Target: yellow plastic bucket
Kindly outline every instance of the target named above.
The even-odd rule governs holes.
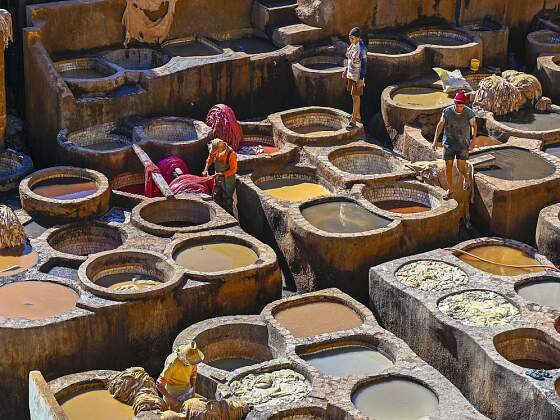
[[[478,59],[471,59],[470,65],[470,69],[475,72],[480,70],[480,60]]]

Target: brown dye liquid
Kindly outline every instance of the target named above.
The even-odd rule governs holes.
[[[501,149],[473,154],[473,156],[489,153],[496,159],[484,164],[477,165],[476,172],[499,179],[512,181],[525,180],[542,179],[552,175],[555,167],[537,155],[527,150],[515,149]]]
[[[63,177],[61,178],[54,178],[39,182],[32,187],[33,192],[44,197],[62,200],[69,200],[81,198],[94,194],[97,190],[97,186],[95,182],[83,178],[73,177]]]
[[[325,125],[317,124],[313,124],[294,128],[291,129],[299,134],[302,134],[310,137],[314,136],[318,136],[328,134],[332,134],[338,130]]]
[[[320,196],[332,194],[326,188],[318,184],[296,179],[281,179],[277,180],[267,181],[259,184],[259,187],[272,197],[282,200],[293,202],[303,201]]]
[[[254,264],[258,260],[258,255],[249,247],[237,244],[236,243],[212,243],[189,247],[178,251],[174,256],[175,261],[180,265],[192,271],[207,272],[213,272],[236,269]]]
[[[300,357],[323,374],[338,377],[343,377],[355,375],[363,376],[368,375],[374,375],[393,365],[391,361],[381,353],[365,346],[353,345],[349,346],[337,347],[313,353],[301,355]]]
[[[449,97],[449,95],[440,90],[429,88],[412,87],[408,88],[403,88],[396,91],[392,98],[397,104],[409,107],[441,107],[450,105],[453,103],[453,99]]]
[[[0,287],[0,315],[9,318],[13,318],[35,320],[43,319],[53,316],[59,315],[75,308],[79,295],[70,288],[55,283],[35,281],[11,283]]]
[[[393,221],[382,217],[368,211],[357,204],[349,202],[329,202],[311,206],[302,210],[303,217],[313,226],[323,231],[333,233],[353,233],[366,231],[385,227]]]
[[[73,395],[60,405],[70,420],[129,420],[134,417],[134,413],[132,407],[117,400],[106,390],[101,389],[99,390],[89,390]]]
[[[558,365],[553,364],[537,360],[527,359],[518,359],[514,360],[509,360],[513,363],[521,367],[529,369],[541,370],[552,370],[558,368]]]
[[[66,70],[61,72],[61,76],[64,78],[83,79],[93,79],[102,78],[110,75],[95,68],[90,69],[86,68],[84,69],[78,69]]]
[[[37,264],[39,256],[29,243],[22,246],[4,249],[0,249],[0,277],[11,276],[23,272]]]
[[[319,335],[320,334],[352,329],[362,324],[360,316],[352,309],[340,303],[328,302],[314,302],[287,308],[278,312],[274,316],[276,320],[291,332],[294,337],[301,338]]]
[[[395,379],[366,385],[358,389],[352,396],[352,402],[362,414],[380,420],[418,420],[424,417],[438,416],[439,412],[439,403],[435,394],[427,388],[417,383],[408,380],[400,379]]]
[[[222,358],[224,359],[219,359],[209,362],[204,362],[207,364],[215,368],[231,372],[240,368],[250,366],[261,362],[246,358]]]
[[[403,200],[387,200],[385,201],[375,202],[376,206],[384,210],[396,213],[405,214],[409,214],[425,212],[430,211],[432,208],[416,202]]]
[[[555,309],[560,310],[560,281],[551,279],[549,280],[538,281],[525,284],[517,288],[517,293],[525,299],[531,302],[550,307]]]
[[[500,263],[512,265],[536,265],[540,263],[526,253],[518,249],[506,246],[486,245],[466,250],[467,252],[495,263]],[[544,268],[530,268],[522,269],[509,267],[505,267],[494,264],[484,262],[465,254],[459,254],[458,258],[470,265],[483,271],[497,275],[512,276],[544,271]]]
[[[114,290],[122,291],[129,290],[139,290],[161,285],[161,281],[157,278],[153,276],[137,273],[118,273],[101,277],[96,282],[97,285]]]

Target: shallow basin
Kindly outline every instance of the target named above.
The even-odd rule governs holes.
[[[453,30],[441,29],[433,28],[435,29],[423,29],[409,33],[408,36],[420,44],[428,44],[440,46],[458,46],[467,44],[471,42],[471,39],[465,34],[461,32]]]
[[[170,54],[175,56],[186,57],[200,57],[218,55],[224,53],[221,49],[209,42],[203,39],[185,38],[181,38],[168,41],[163,44],[162,48]]]
[[[116,70],[106,65],[94,58],[83,58],[79,59],[76,59],[61,61],[54,63],[55,68],[64,79],[95,79],[107,77],[116,73]]]
[[[367,44],[369,53],[383,54],[390,55],[398,55],[410,53],[416,49],[414,45],[404,41],[391,39],[370,37]]]
[[[516,287],[516,292],[522,297],[528,301],[536,303],[540,305],[547,306],[560,311],[560,279],[552,278],[548,278],[521,284]]]
[[[235,243],[223,242],[210,243],[188,246],[181,248],[174,253],[173,258],[178,264],[192,271],[205,272],[216,272],[236,269],[248,266],[253,264],[258,260],[258,256],[256,252],[247,246]]]
[[[393,101],[399,105],[411,108],[445,107],[453,104],[453,99],[446,93],[439,89],[426,87],[405,87],[407,88],[402,88],[395,91],[392,96]]]
[[[127,49],[120,49],[111,51],[104,54],[105,59],[125,69],[132,70],[147,70],[159,67],[170,61],[168,57],[158,51],[148,48],[129,48]]]
[[[495,160],[477,166],[476,172],[487,176],[503,180],[512,181],[534,180],[548,177],[555,173],[555,167],[539,156],[527,150],[517,149],[497,149],[490,152],[480,152],[472,155],[491,153],[495,158]]]
[[[376,215],[356,203],[344,201],[330,202],[316,204],[302,209],[302,215],[313,226],[323,231],[331,233],[355,233],[384,228],[390,224],[392,220]]]
[[[474,257],[467,254],[459,253],[458,258],[470,265],[483,271],[493,274],[507,276],[513,276],[544,271],[544,268],[532,267],[534,268],[517,268],[498,265],[499,264],[527,266],[528,265],[539,265],[540,263],[525,252],[519,249],[512,247],[500,245],[485,245],[465,250],[467,252],[477,257]],[[488,261],[479,260],[479,258],[482,258]]]
[[[299,63],[304,67],[308,69],[322,71],[340,71],[344,70],[344,58],[337,56],[330,56],[324,55],[322,56],[317,56],[309,57],[302,59]]]
[[[517,112],[508,114],[497,118],[498,121],[509,127],[519,130],[534,132],[560,130],[560,113],[550,112],[538,112],[527,108],[525,108]]]
[[[70,420],[88,420],[92,418],[92,412],[96,420],[131,420],[134,416],[134,412],[132,407],[121,402],[116,399],[106,390],[102,388],[89,388],[71,395],[59,402],[63,410]]]
[[[282,178],[280,179],[275,179],[259,182],[258,187],[269,195],[280,200],[293,202],[304,201],[313,198],[326,195],[331,195],[330,191],[323,186],[317,183],[311,182],[305,179],[291,178]]]

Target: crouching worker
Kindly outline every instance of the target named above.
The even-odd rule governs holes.
[[[446,164],[446,174],[448,189],[444,197],[447,199],[453,195],[453,169],[455,158],[457,161],[457,167],[462,176],[464,190],[468,190],[470,187],[471,180],[466,167],[466,162],[469,157],[469,153],[474,146],[472,139],[477,137],[477,131],[476,116],[473,110],[466,106],[466,95],[462,92],[455,94],[454,104],[444,109],[440,120],[436,128],[433,144],[433,150],[436,150],[439,137],[443,129],[443,159]]]
[[[188,344],[179,346],[174,353],[168,356],[165,362],[163,370],[157,380],[157,388],[162,395],[169,408],[175,411],[180,411],[184,402],[189,399],[195,397],[195,391],[197,372],[197,366],[204,358],[203,353],[196,348],[196,343],[192,342]]]
[[[202,176],[208,176],[209,167],[214,163],[216,177],[214,198],[216,202],[232,215],[233,213],[233,196],[235,191],[237,167],[237,154],[227,143],[220,139],[214,139],[211,143],[211,148]]]

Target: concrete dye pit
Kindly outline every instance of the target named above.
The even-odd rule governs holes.
[[[145,175],[141,172],[124,172],[111,179],[110,183],[111,193],[111,201],[115,206],[130,209],[139,204],[145,199]]]
[[[103,54],[103,58],[110,62],[115,64],[120,67],[127,70],[137,70],[135,71],[150,70],[162,66],[168,62],[170,58],[158,51],[148,48],[130,48],[126,49],[120,49],[107,52],[108,53]]]
[[[269,196],[281,201],[296,202],[300,202],[322,196],[330,195],[331,193],[328,189],[320,184],[307,179],[303,177],[291,177],[280,178],[276,178],[268,180],[259,180],[257,186]]]
[[[39,260],[39,256],[37,252],[29,242],[27,242],[23,245],[9,248],[0,249],[0,278],[7,277],[22,273],[35,266]]]
[[[90,389],[81,391],[71,395],[66,398],[59,401],[61,408],[70,420],[86,420],[90,415],[89,413],[95,412],[96,420],[132,419],[135,415],[132,407],[121,402],[116,399],[104,388],[103,384],[99,384],[98,387],[93,387]]]
[[[367,46],[368,52],[377,54],[394,55],[398,55],[407,54],[413,52],[417,47],[413,44],[404,40],[399,40],[395,39],[376,37],[375,35],[371,35],[367,37]]]
[[[450,106],[453,102],[453,98],[448,94],[439,89],[427,87],[411,87],[407,88],[403,88],[396,90],[393,94],[392,99],[399,105],[413,108],[438,107]]]
[[[90,222],[71,225],[54,230],[48,236],[46,240],[49,245],[55,250],[61,253],[79,256],[86,256],[100,252],[112,250],[122,246],[126,240],[126,234],[119,228],[97,222]]]
[[[169,55],[183,57],[208,57],[223,54],[223,50],[207,39],[203,37],[197,37],[193,38],[181,38],[169,40],[162,44],[162,47]]]
[[[529,329],[527,328],[503,332],[494,337],[494,345],[499,354],[508,361],[523,368],[532,369],[554,370],[560,368],[560,345],[537,329]]]
[[[53,64],[64,80],[81,79],[96,79],[108,77],[116,73],[116,70],[105,64],[97,58],[83,58],[79,59],[59,61]]]
[[[525,250],[503,245],[482,245],[474,247],[462,249],[473,256],[459,252],[455,254],[462,261],[478,269],[494,275],[507,276],[516,276],[544,271],[545,267],[535,267],[542,264],[526,252]],[[511,267],[513,266],[525,266],[526,268]],[[505,264],[506,266],[498,265]]]
[[[546,30],[539,30],[541,31],[532,32],[527,35],[526,42],[525,59],[529,70],[533,69],[536,64],[537,58],[542,55],[556,55],[560,53],[560,38],[557,32]]]
[[[442,46],[458,46],[467,44],[472,41],[467,34],[461,31],[448,29],[427,28],[425,29],[421,29],[417,31],[409,32],[408,36],[415,41],[421,44],[426,44]]]
[[[553,103],[557,103],[560,98],[560,88],[558,84],[560,76],[560,56],[556,55],[544,55],[537,57],[536,68],[534,72],[541,83],[543,92],[543,94],[550,98]]]
[[[451,265],[440,261],[424,260],[420,260],[406,264],[399,268],[394,277],[403,284],[412,287],[425,291],[438,291],[451,289],[458,286],[465,285],[469,282],[467,274],[457,267]]]
[[[515,289],[518,295],[525,299],[528,302],[532,302],[558,310],[560,310],[560,280],[553,278],[548,278],[544,277],[536,280],[519,283]]]
[[[499,117],[489,114],[485,116],[487,131],[501,140],[505,141],[512,137],[541,140],[545,147],[549,144],[557,144],[560,140],[560,110],[556,105],[552,105],[552,109],[547,112],[541,112],[533,110],[529,108],[524,108],[517,112],[512,113]]]
[[[30,157],[21,153],[7,149],[0,151],[0,194],[18,187],[20,181],[26,176],[33,171],[33,163]]]

